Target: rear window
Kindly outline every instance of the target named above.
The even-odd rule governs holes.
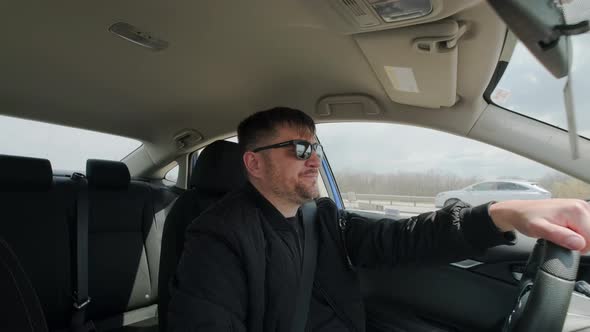
[[[114,135],[41,122],[9,117],[0,115],[0,154],[23,156],[50,159],[53,170],[74,171],[85,171],[86,159],[102,159],[119,161],[143,144],[139,141]]]

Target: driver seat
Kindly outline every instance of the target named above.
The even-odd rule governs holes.
[[[158,309],[159,323],[159,330],[165,332],[167,327],[167,314],[170,297],[170,280],[174,274],[184,246],[185,232],[188,225],[210,206],[228,193],[243,186],[246,182],[245,170],[242,165],[242,158],[238,144],[222,140],[211,143],[203,150],[197,160],[190,179],[190,189],[185,192],[177,199],[168,216],[163,230],[158,287],[159,301]]]

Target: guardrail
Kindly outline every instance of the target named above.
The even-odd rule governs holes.
[[[351,202],[360,201],[368,201],[370,205],[373,201],[382,202],[389,202],[391,206],[395,202],[413,203],[415,207],[419,203],[434,204],[435,197],[423,196],[415,196],[393,195],[371,194],[361,194],[353,192],[346,193],[342,193],[342,198],[347,200]]]

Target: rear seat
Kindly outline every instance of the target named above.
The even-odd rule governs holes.
[[[46,321],[40,304],[36,294],[28,278],[16,256],[8,244],[0,237],[0,295],[0,309],[2,313],[0,316],[0,331],[39,332],[47,332]]]
[[[123,163],[91,160],[87,163],[89,210],[88,245],[88,284],[91,301],[87,308],[87,319],[95,321],[99,331],[115,329],[124,330],[122,326],[140,322],[133,327],[133,331],[148,331],[157,329],[156,317],[158,296],[158,276],[161,234],[168,209],[175,198],[176,194],[141,181],[130,181],[129,172]],[[53,177],[49,161],[41,159],[6,156],[0,155],[0,207],[3,212],[0,229],[0,235],[14,251],[38,296],[50,331],[63,330],[69,327],[72,314],[72,298],[75,275],[75,248],[76,205],[80,182],[63,177]]]
[[[123,325],[123,321],[131,319],[142,320],[148,317],[155,317],[156,311],[161,233],[163,226],[156,223],[152,193],[149,184],[130,180],[130,175],[126,165],[120,162],[96,160],[88,160],[87,165],[87,174],[89,193],[89,291],[92,300],[88,308],[87,318],[95,321],[100,328],[100,321],[109,318],[114,319],[113,326]]]
[[[71,247],[72,239],[70,230],[75,220],[75,184],[68,180],[53,179],[51,166],[48,160],[0,155],[0,210],[2,214],[0,221],[0,235],[12,249],[25,272],[29,277],[41,304],[50,330],[60,329],[69,326],[72,310],[72,272]]]

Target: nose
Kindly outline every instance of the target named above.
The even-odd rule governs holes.
[[[321,165],[321,159],[318,155],[316,151],[313,151],[311,156],[310,157],[306,162],[306,166],[315,168],[319,168]]]

